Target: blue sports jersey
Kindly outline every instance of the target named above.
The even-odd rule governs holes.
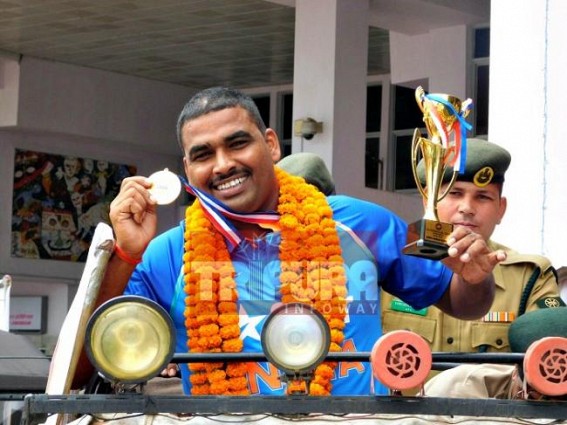
[[[328,198],[338,229],[346,271],[348,292],[344,334],[343,351],[371,351],[375,342],[382,334],[379,292],[380,286],[417,309],[436,303],[448,287],[452,272],[439,262],[403,255],[401,251],[406,242],[406,224],[391,212],[381,206],[338,194]],[[272,232],[255,241],[244,241],[230,252],[235,271],[239,300],[240,328],[245,352],[262,352],[260,338],[262,327],[274,303],[279,301],[279,232]],[[150,244],[131,278],[125,293],[139,295],[152,299],[169,311],[176,327],[176,352],[187,352],[187,339],[183,313],[185,308],[182,267],[184,222],[178,226],[156,237]],[[372,373],[368,362],[339,362],[332,383],[332,395],[371,395]],[[252,394],[285,394],[285,389],[279,378],[280,372],[268,362],[256,364],[249,372],[249,385]],[[183,379],[184,391],[190,393],[189,371],[186,365],[180,365]],[[387,394],[388,390],[378,382],[374,382],[375,393]]]

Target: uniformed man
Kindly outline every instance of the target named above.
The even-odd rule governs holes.
[[[490,312],[481,320],[462,321],[443,314],[436,306],[416,311],[401,301],[383,292],[382,305],[382,315],[384,332],[400,329],[407,329],[418,333],[430,344],[432,351],[455,352],[509,352],[508,327],[513,320],[526,312],[542,309],[553,308],[565,305],[559,296],[556,274],[548,259],[539,255],[521,254],[490,239],[495,228],[501,221],[505,213],[507,202],[502,192],[505,173],[511,161],[509,152],[496,144],[480,139],[468,139],[465,172],[458,175],[456,182],[447,195],[438,205],[439,220],[458,226],[467,226],[483,236],[491,249],[504,249],[507,253],[507,260],[496,266],[493,272],[496,284],[496,296]],[[453,173],[449,168],[444,175],[442,194]],[[424,185],[425,177],[423,163],[418,165],[418,176]]]

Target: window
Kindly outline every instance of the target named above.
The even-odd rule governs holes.
[[[420,128],[421,134],[426,134],[423,121],[423,115],[415,99],[415,89],[401,86],[393,86],[394,96],[394,123],[392,139],[394,150],[394,158],[392,159],[394,164],[394,174],[393,190],[398,191],[415,190],[416,186],[411,165],[411,148],[414,132],[416,128]]]
[[[253,92],[247,92],[254,101],[266,126],[275,130],[279,137],[281,146],[282,157],[290,154],[292,146],[292,122],[293,116],[292,112],[293,104],[293,96],[291,87],[277,87],[272,88],[263,88]]]
[[[490,28],[477,28],[474,30],[473,65],[474,105],[473,112],[474,116],[473,127],[474,134],[479,135],[484,135],[488,134],[488,123],[489,87],[489,66],[490,44]]]
[[[267,95],[253,96],[252,97],[259,111],[263,121],[268,128],[270,125],[270,96],[268,93]]]
[[[415,94],[415,88],[410,88],[402,86],[394,86],[394,130],[402,130],[411,129],[412,131],[417,127],[423,127],[423,115],[416,101]]]
[[[380,184],[382,168],[383,164],[380,158],[380,138],[374,137],[366,138],[365,157],[365,186],[378,189]]]
[[[367,87],[367,96],[366,119],[366,133],[375,132],[380,132],[381,130],[382,97],[382,85],[373,85]]]
[[[396,148],[395,153],[395,190],[400,191],[412,189],[416,189],[416,184],[413,175],[411,160],[411,150],[414,130],[409,130],[402,132],[397,132],[394,138]]]
[[[474,133],[478,135],[484,135],[488,134],[488,115],[489,93],[489,65],[479,65],[475,67],[475,82],[476,86],[475,95],[475,101],[474,110],[476,110],[475,118]]]
[[[382,108],[382,85],[372,85],[367,87],[366,120],[366,129],[365,166],[365,186],[378,189],[382,188],[383,182],[383,162],[380,155]]]
[[[280,118],[281,127],[278,133],[282,135],[281,140],[282,157],[290,155],[292,150],[293,112],[293,93],[285,93],[280,95],[280,103],[281,119]]]
[[[475,28],[474,55],[474,59],[481,58],[489,58],[490,54],[490,28]]]

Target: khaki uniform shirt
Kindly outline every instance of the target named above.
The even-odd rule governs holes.
[[[555,274],[548,259],[537,255],[524,255],[489,240],[490,249],[504,249],[508,255],[507,260],[496,266],[493,272],[496,286],[495,298],[489,313],[483,319],[470,321],[455,319],[433,306],[417,311],[401,301],[382,291],[382,321],[384,333],[393,330],[406,329],[421,335],[430,345],[433,352],[475,352],[479,351],[496,352],[509,352],[508,329],[510,324],[519,314],[519,308],[523,297],[527,297],[525,304],[525,312],[543,308],[549,308],[564,305],[559,297],[559,290]],[[538,268],[540,272],[529,294],[523,294],[533,272]]]

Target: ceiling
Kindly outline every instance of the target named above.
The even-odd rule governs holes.
[[[295,0],[4,0],[0,0],[0,53],[29,56],[109,71],[192,87],[197,89],[214,85],[223,85],[244,88],[291,84],[293,80]],[[486,21],[489,10],[489,0],[370,0],[372,11],[370,18],[371,25],[369,35],[369,75],[389,73],[389,29],[412,34],[426,31],[430,25],[445,26]]]

